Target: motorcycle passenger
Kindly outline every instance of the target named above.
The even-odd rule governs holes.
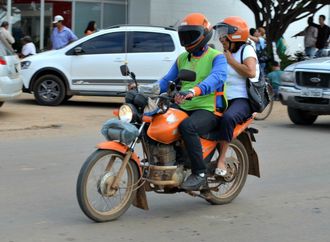
[[[228,108],[221,118],[220,125],[220,154],[215,174],[224,177],[227,175],[227,170],[225,162],[225,155],[233,136],[233,131],[237,123],[241,123],[248,119],[252,114],[249,102],[246,85],[246,79],[249,78],[253,81],[258,81],[259,75],[259,66],[256,53],[253,47],[247,43],[249,32],[248,26],[245,20],[240,17],[232,16],[224,19],[213,27],[215,29],[217,37],[223,46],[225,56],[229,65],[227,66],[228,74],[226,85],[226,97],[228,100]],[[243,50],[242,57],[243,63],[241,63],[241,53]]]
[[[186,69],[196,71],[196,79],[194,82],[182,81],[181,94],[176,95],[175,102],[179,105],[180,109],[186,112],[190,116],[180,124],[179,129],[186,147],[189,158],[191,162],[192,173],[184,182],[181,187],[186,190],[198,190],[206,184],[206,165],[203,160],[202,149],[199,136],[207,133],[216,127],[219,121],[217,114],[216,116],[217,111],[225,108],[225,102],[222,96],[223,86],[227,76],[227,63],[224,55],[215,49],[209,48],[207,44],[211,37],[213,30],[209,22],[203,14],[197,13],[192,13],[185,17],[178,29],[181,45],[185,47],[186,51],[179,56],[169,71],[159,82],[161,93],[166,91],[168,87],[168,82],[175,79],[181,69]]]

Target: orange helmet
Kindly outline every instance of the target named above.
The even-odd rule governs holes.
[[[231,41],[234,42],[246,42],[248,38],[249,34],[249,28],[245,20],[240,17],[236,16],[232,16],[226,18],[222,21],[218,23],[212,28],[216,30],[217,38],[226,37]]]
[[[213,31],[210,23],[204,15],[200,13],[193,13],[188,15],[182,20],[181,24],[178,28],[178,32],[180,40],[181,45],[185,47],[187,51],[191,53],[197,51],[201,48],[205,46],[212,36]]]

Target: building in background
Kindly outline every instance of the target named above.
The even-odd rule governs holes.
[[[11,31],[16,40],[16,46],[14,46],[18,51],[20,48],[20,38],[26,35],[30,35],[38,48],[42,50],[50,48],[50,36],[53,25],[52,26],[53,17],[57,15],[62,15],[64,18],[64,25],[72,29],[78,37],[82,37],[84,35],[84,31],[89,21],[94,20],[96,21],[98,28],[105,28],[117,24],[123,24],[127,22],[127,17],[128,5],[126,0],[86,0],[82,1],[70,0],[67,1],[55,0],[50,1],[46,0],[39,0],[33,1],[29,0],[5,0],[6,4],[3,4],[4,0],[2,0],[0,11],[0,18],[1,22],[8,19],[7,12],[7,6],[11,5]]]
[[[64,24],[72,29],[78,37],[82,37],[85,28],[90,20],[95,20],[99,28],[106,28],[112,25],[129,23],[130,24],[147,24],[177,27],[183,17],[190,12],[200,12],[206,15],[211,23],[217,23],[222,19],[230,15],[237,15],[246,19],[250,27],[256,27],[254,21],[254,14],[239,0],[205,0],[201,1],[191,0],[69,0],[65,1],[59,0],[0,0],[0,21],[7,20],[8,18],[7,6],[10,6],[11,24],[12,32],[16,39],[16,44],[19,44],[19,39],[24,35],[30,35],[38,48],[42,50],[50,48],[50,35],[52,28],[52,20],[55,15],[62,15],[64,18]],[[289,47],[289,52],[293,52],[300,48],[303,49],[303,38],[291,38],[291,36],[305,27],[306,23],[306,18],[294,23],[289,27],[284,35]],[[327,18],[327,23],[329,23],[329,18],[330,7],[325,7],[316,13],[314,20],[317,24],[319,14],[324,14]],[[210,40],[218,46],[218,40]],[[20,46],[15,46],[17,50]]]

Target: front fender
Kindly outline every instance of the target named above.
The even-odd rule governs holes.
[[[121,143],[114,141],[107,141],[100,143],[95,146],[99,149],[110,150],[114,150],[121,154],[125,155],[125,154],[129,147]],[[142,175],[142,170],[140,164],[140,160],[136,153],[134,152],[133,151],[131,158],[136,164],[138,168],[140,175]]]
[[[148,210],[148,203],[147,201],[145,187],[140,183],[142,182],[140,179],[138,186],[139,187],[137,191],[136,195],[133,201],[133,205],[136,207],[146,210]],[[115,141],[107,141],[105,142],[99,143],[97,146],[98,149],[113,150],[124,155],[125,155],[126,152],[128,148],[127,146]],[[139,158],[135,152],[133,152],[131,158],[136,164],[138,168],[139,172],[139,175],[142,176],[142,170],[140,164],[140,160]]]

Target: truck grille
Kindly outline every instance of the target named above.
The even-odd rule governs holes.
[[[305,87],[324,88],[330,88],[330,73],[323,73],[305,72],[296,72],[296,81],[297,85]]]

